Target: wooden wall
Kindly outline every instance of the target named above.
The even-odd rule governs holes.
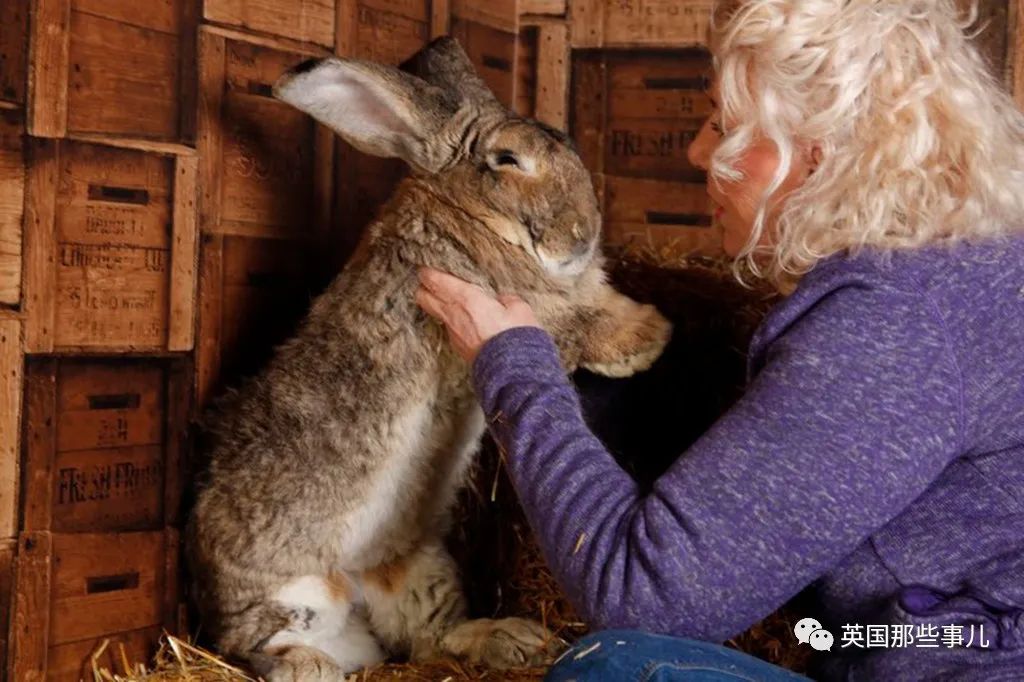
[[[710,64],[702,45],[712,0],[1,0],[0,5],[0,668],[11,680],[78,680],[98,642],[111,639],[99,663],[120,671],[120,643],[130,657],[144,658],[162,630],[184,630],[178,561],[183,489],[187,488],[189,423],[213,394],[259,367],[353,250],[361,233],[404,170],[398,163],[365,157],[269,95],[271,85],[285,69],[311,56],[358,56],[398,65],[432,38],[449,32],[459,38],[498,97],[517,112],[573,132],[602,199],[609,245],[647,250],[666,261],[687,253],[717,255],[718,234],[703,193],[704,176],[686,162],[686,147],[708,109],[699,78]],[[1023,0],[983,0],[983,49],[1024,105]]]

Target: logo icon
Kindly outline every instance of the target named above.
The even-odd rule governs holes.
[[[832,634],[823,628],[820,622],[812,618],[804,618],[798,622],[794,628],[794,634],[800,644],[808,644],[814,649],[818,651],[830,651],[834,642],[834,638]]]

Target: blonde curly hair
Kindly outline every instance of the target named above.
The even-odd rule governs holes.
[[[761,202],[751,238],[738,259],[756,274],[777,282],[801,275],[821,259],[841,251],[856,252],[865,246],[895,249],[1007,234],[1024,227],[1024,118],[965,32],[976,21],[977,8],[963,17],[953,0],[727,0],[716,3],[712,23],[712,42],[723,121],[732,121],[711,160],[709,182],[743,180],[733,165],[755,137],[770,139],[777,147],[781,163]],[[780,205],[773,248],[758,248],[770,207],[768,198],[789,175],[795,155],[810,144],[820,148],[820,163],[807,181]]]

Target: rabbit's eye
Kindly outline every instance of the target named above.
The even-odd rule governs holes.
[[[521,169],[522,167],[518,158],[513,152],[506,150],[492,153],[488,157],[489,164],[494,170],[502,167],[512,167]]]

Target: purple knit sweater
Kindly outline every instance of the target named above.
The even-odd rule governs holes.
[[[492,431],[505,450],[511,476],[546,559],[575,606],[594,628],[633,628],[721,642],[745,630],[810,585],[817,609],[801,615],[818,619],[835,636],[833,650],[816,655],[822,680],[1024,680],[1024,237],[970,245],[826,259],[804,277],[797,291],[774,309],[756,333],[749,352],[749,385],[744,397],[699,440],[644,495],[584,424],[578,399],[548,335],[537,328],[512,328],[487,342],[473,365],[475,386]],[[890,646],[866,641],[869,624]],[[972,646],[948,646],[958,631]],[[913,644],[895,638],[909,626]],[[938,647],[921,646],[937,634]]]

